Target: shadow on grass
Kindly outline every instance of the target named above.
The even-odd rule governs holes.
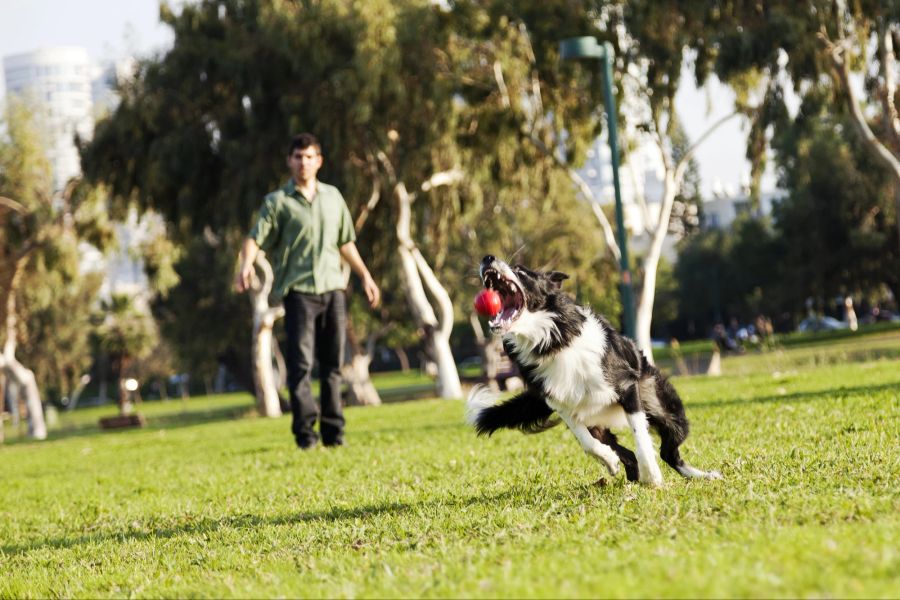
[[[712,400],[691,402],[685,407],[689,410],[716,408],[728,406],[776,403],[794,403],[813,402],[818,400],[840,396],[852,396],[891,390],[900,390],[900,384],[895,382],[877,385],[827,388],[825,389],[780,395],[774,395],[746,398],[737,398],[725,400]]]
[[[39,442],[29,437],[7,438],[3,445],[10,446],[21,444],[42,443],[59,440],[100,435],[118,435],[135,432],[155,431],[165,429],[174,429],[236,419],[243,417],[253,410],[253,406],[249,404],[245,406],[228,406],[204,410],[187,410],[183,412],[175,412],[158,415],[145,416],[147,423],[145,427],[135,427],[105,430],[100,428],[97,421],[83,423],[49,431],[47,440]]]
[[[301,523],[328,522],[374,518],[383,515],[396,516],[432,507],[441,507],[462,510],[479,505],[492,505],[516,498],[522,504],[544,505],[550,500],[572,499],[573,492],[578,495],[575,501],[587,498],[596,488],[590,485],[580,485],[570,489],[549,492],[541,487],[517,487],[492,495],[487,494],[447,500],[443,499],[410,503],[400,502],[384,502],[349,508],[334,508],[269,518],[250,514],[223,517],[217,519],[203,518],[175,526],[144,530],[128,530],[85,535],[69,538],[59,538],[17,545],[7,544],[0,546],[0,555],[23,555],[33,551],[47,549],[68,549],[87,544],[94,544],[112,541],[120,543],[171,538],[201,533],[214,533],[222,529],[249,529],[271,526],[278,527]]]

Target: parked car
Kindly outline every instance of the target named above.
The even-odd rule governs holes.
[[[803,320],[798,327],[799,332],[815,332],[839,330],[848,328],[848,324],[831,317],[826,316],[822,317],[810,317]]]

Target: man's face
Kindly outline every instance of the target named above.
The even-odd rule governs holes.
[[[307,183],[316,179],[317,173],[322,165],[322,155],[314,145],[303,149],[294,149],[287,159],[287,163],[293,178],[298,183]]]

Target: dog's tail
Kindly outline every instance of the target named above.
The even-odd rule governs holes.
[[[495,403],[501,396],[483,385],[475,385],[469,394],[466,409],[466,418],[479,435],[490,435],[497,430],[503,428],[518,429],[526,433],[539,433],[558,424],[558,420],[551,419],[553,412],[541,396],[527,389],[500,404]]]

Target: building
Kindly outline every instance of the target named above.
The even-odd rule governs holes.
[[[94,124],[92,82],[95,70],[85,49],[78,47],[53,47],[5,57],[3,63],[7,95],[19,96],[37,111],[48,142],[47,153],[53,169],[54,189],[61,190],[70,177],[80,174],[80,159],[75,143],[76,135],[85,138],[92,137]]]
[[[760,193],[758,208],[754,209],[749,190],[744,186],[739,192],[715,184],[712,198],[703,203],[703,227],[707,229],[727,229],[740,215],[748,214],[757,219],[770,216],[775,203],[784,197],[784,190],[776,190]]]

